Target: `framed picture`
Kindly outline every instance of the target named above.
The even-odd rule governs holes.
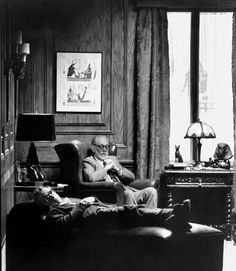
[[[101,87],[102,53],[87,53],[57,52],[56,77],[56,112],[92,112],[96,113],[101,112]]]

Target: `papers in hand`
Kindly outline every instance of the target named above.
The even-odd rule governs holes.
[[[187,163],[181,162],[175,162],[168,164],[172,166],[175,167],[187,167]]]
[[[96,198],[92,196],[88,196],[90,197],[83,198],[81,201],[82,204],[90,204],[95,202]]]

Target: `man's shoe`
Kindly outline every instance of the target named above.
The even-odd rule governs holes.
[[[189,223],[182,221],[175,216],[176,215],[171,215],[170,217],[166,219],[165,224],[165,226],[169,229],[176,235],[181,235],[187,232],[189,232],[192,227]]]
[[[188,231],[193,227],[188,223],[191,209],[191,203],[190,199],[186,199],[180,204],[175,204],[173,208],[173,214],[165,221],[167,228],[171,229],[175,234],[175,235],[180,236]]]
[[[180,204],[175,204],[173,208],[173,212],[176,218],[182,221],[187,223],[189,220],[189,218],[191,210],[191,203],[190,199],[186,199]]]
[[[190,216],[191,210],[191,200],[189,199],[184,199],[182,203],[186,211],[187,217],[187,221],[188,221]]]

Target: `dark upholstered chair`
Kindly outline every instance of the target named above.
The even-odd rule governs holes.
[[[59,158],[61,166],[62,182],[68,184],[68,196],[73,197],[84,197],[94,195],[98,197],[102,201],[110,203],[117,203],[122,206],[123,197],[122,196],[123,191],[122,186],[118,183],[108,183],[103,181],[99,182],[88,182],[84,181],[83,177],[82,168],[82,164],[84,159],[91,154],[91,145],[77,140],[71,142],[65,143],[61,143],[54,146],[55,150]],[[147,179],[143,180],[136,180],[128,184],[138,189],[142,189],[146,187],[158,187],[158,180],[152,179]],[[117,148],[115,144],[111,144],[110,155],[117,155]]]
[[[55,227],[48,227],[42,219],[45,209],[38,206],[31,202],[26,202],[15,205],[7,216],[7,236],[6,243],[7,271],[100,271],[174,271],[222,271],[223,255],[223,244],[224,236],[222,232],[216,229],[203,225],[191,223],[192,227],[190,231],[185,235],[181,237],[173,235],[171,231],[162,227],[138,227],[130,228],[98,230],[73,228],[71,232],[61,233],[59,228]]]

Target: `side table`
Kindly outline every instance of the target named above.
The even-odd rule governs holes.
[[[33,182],[16,182],[14,186],[15,202],[15,204],[21,202],[31,199],[32,199],[32,195],[34,191],[37,186],[37,183]],[[46,182],[42,185],[45,186],[49,186],[47,185],[51,184],[50,187],[52,187],[54,191],[63,196],[66,194],[68,186],[67,184],[55,183]]]
[[[190,198],[192,205],[190,219],[191,222],[193,222],[210,225],[217,228],[224,230],[227,240],[231,239],[232,228],[231,215],[232,205],[231,192],[233,184],[233,170],[218,169],[186,170],[181,170],[169,169],[164,171],[161,177],[161,189],[165,196],[162,203],[166,207],[173,207],[174,203],[180,202],[186,198]]]

